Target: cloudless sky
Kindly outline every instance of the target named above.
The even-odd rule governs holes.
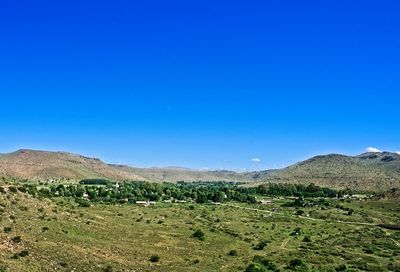
[[[257,169],[281,167],[317,154],[332,153],[359,154],[369,146],[390,151],[400,151],[400,1],[319,1],[276,0],[260,1],[41,1],[2,0],[0,11],[0,152],[9,152],[21,148],[68,151],[101,158],[107,162],[122,163],[138,166],[182,166],[194,168]]]

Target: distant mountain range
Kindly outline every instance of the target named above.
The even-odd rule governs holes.
[[[129,180],[162,182],[161,181],[175,182],[178,181],[196,181],[200,180],[207,181],[249,181],[244,175],[231,171],[199,171],[176,167],[172,168],[136,168],[123,165],[107,164],[96,158],[91,158],[66,152],[53,152],[22,149],[15,152],[0,155],[0,176],[10,177],[22,179],[43,180],[78,180],[88,178],[104,178],[119,181]]]
[[[346,188],[383,191],[392,188],[400,188],[400,154],[386,152],[378,153],[365,153],[358,156],[349,156],[334,154],[314,157],[310,159],[282,169],[253,172],[239,173],[231,171],[201,171],[182,168],[138,168],[121,165],[107,164],[98,159],[65,152],[53,152],[22,149],[12,153],[0,154],[0,176],[13,178],[37,180],[74,181],[86,178],[103,178],[120,181],[129,180],[134,180],[158,182],[166,181],[170,182],[183,181],[226,181],[249,182],[279,182],[302,183],[307,184],[312,182],[319,185],[337,188]]]

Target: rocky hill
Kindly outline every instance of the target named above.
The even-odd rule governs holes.
[[[250,181],[248,178],[241,174],[229,171],[198,171],[181,168],[133,168],[128,166],[107,164],[98,159],[83,156],[65,152],[56,152],[40,151],[23,149],[12,153],[0,155],[0,176],[36,180],[78,180],[88,178],[103,178],[121,181],[125,180],[148,181],[160,182],[163,181],[174,182],[183,180],[184,181]]]
[[[53,152],[30,150],[21,150],[0,156],[0,176],[13,177],[23,179],[28,179],[57,180],[61,179],[76,180],[86,178],[107,178],[119,180],[130,179],[136,179],[140,180],[144,177],[118,170],[117,168],[111,167],[100,160],[95,158],[90,158],[65,152]]]
[[[400,187],[400,154],[386,152],[378,153],[365,153],[358,156],[348,156],[337,154],[333,154],[315,157],[282,169],[243,173],[239,173],[231,171],[199,171],[182,168],[137,168],[120,165],[107,164],[96,158],[90,158],[65,152],[54,152],[27,150],[19,150],[12,153],[0,155],[0,176],[23,179],[44,180],[70,180],[75,181],[86,178],[103,178],[120,181],[133,180],[159,182],[166,181],[170,182],[183,181],[226,181],[249,182],[283,182],[308,184],[312,182],[318,185],[336,188],[348,188],[360,190],[369,190],[382,191]]]
[[[400,187],[400,155],[395,153],[384,152],[380,153],[365,153],[358,156],[348,156],[336,154],[332,154],[323,156],[317,156],[310,159],[285,168],[262,176],[261,179],[265,181],[280,182],[284,182],[307,183],[312,182],[318,185],[327,186],[337,188],[346,188],[372,190],[381,190]]]

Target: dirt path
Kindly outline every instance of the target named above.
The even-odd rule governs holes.
[[[290,240],[290,238],[285,239],[282,243],[281,246],[282,249],[286,249],[286,247]]]
[[[396,239],[391,238],[392,241],[399,247],[400,247],[400,242],[395,240]]]

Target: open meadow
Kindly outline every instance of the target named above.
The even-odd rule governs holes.
[[[93,204],[88,207],[79,207],[75,201],[67,197],[45,198],[36,198],[26,193],[8,191],[0,193],[1,235],[0,265],[4,271],[191,271],[400,271],[400,231],[381,227],[377,224],[400,225],[400,205],[398,201],[374,200],[305,199],[301,208],[293,206],[294,198],[277,198],[265,205],[234,202],[208,204],[186,203],[158,203],[148,207],[131,204]]]

